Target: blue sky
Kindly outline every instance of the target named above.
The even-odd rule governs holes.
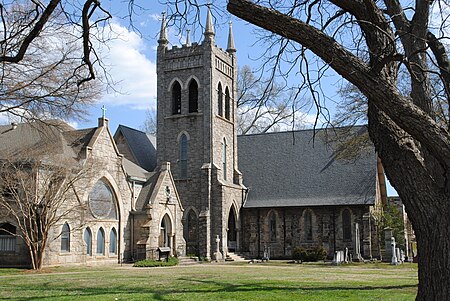
[[[145,11],[137,12],[134,18],[134,26],[138,29],[139,33],[130,29],[128,20],[115,17],[112,22],[111,30],[116,38],[111,40],[106,47],[102,46],[103,59],[109,70],[114,89],[108,88],[100,100],[90,108],[86,121],[76,121],[72,123],[75,127],[80,128],[92,127],[97,125],[97,118],[102,115],[102,106],[106,106],[106,115],[110,123],[110,128],[114,132],[119,124],[140,129],[144,124],[147,109],[156,109],[156,47],[161,24],[161,12],[165,11],[165,7],[153,1],[151,8]],[[239,66],[247,65],[257,69],[261,62],[255,61],[263,49],[259,46],[254,45],[257,40],[253,30],[253,26],[228,15],[224,15],[222,20],[216,26],[216,44],[223,48],[227,47],[228,28],[227,21],[232,20],[235,43],[237,50],[237,60]],[[330,75],[323,87],[330,101],[327,103],[331,113],[334,113],[333,99],[337,98],[336,88],[339,78]],[[176,35],[174,29],[169,29],[169,40],[172,45],[178,45],[185,40],[185,36]],[[114,16],[124,15],[126,7],[121,7],[119,1],[111,1],[111,10]],[[197,32],[191,33],[191,41],[201,41],[202,37],[201,31],[197,29]],[[314,112],[305,112],[306,119],[310,120],[314,118]],[[396,191],[389,187],[387,195],[396,195]],[[202,21],[206,20],[206,9],[202,14]]]

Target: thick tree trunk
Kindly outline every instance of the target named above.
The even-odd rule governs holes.
[[[426,108],[430,104],[429,91],[425,85],[414,90],[411,98],[400,94],[395,83],[395,77],[391,77],[389,72],[379,72],[387,66],[370,66],[348,51],[325,33],[301,21],[271,9],[265,8],[248,0],[228,0],[228,10],[235,15],[249,22],[297,42],[310,50],[346,79],[360,89],[369,98],[369,132],[390,181],[397,190],[405,205],[406,210],[416,232],[419,256],[419,288],[417,300],[450,300],[450,135],[448,131],[437,124]],[[365,16],[363,11],[355,12],[365,22],[384,25],[383,14]],[[373,49],[385,49],[383,39],[370,41]],[[363,5],[375,3],[368,1],[354,1],[351,5],[366,9]],[[346,2],[335,1],[338,6]],[[374,9],[373,13],[380,12]]]
[[[414,228],[418,245],[419,270],[418,271],[419,281],[418,294],[416,300],[424,301],[433,300],[450,300],[450,197],[445,186],[435,184],[445,183],[445,172],[434,170],[432,178],[426,170],[426,166],[417,159],[417,149],[412,147],[415,143],[412,138],[397,126],[373,105],[369,103],[369,131],[371,138],[382,161],[387,175],[401,197]],[[428,155],[428,161],[433,161],[432,157]]]

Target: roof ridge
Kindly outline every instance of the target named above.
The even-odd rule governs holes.
[[[311,131],[321,131],[328,130],[330,131],[338,129],[355,128],[360,128],[369,126],[366,124],[361,124],[363,125],[344,126],[324,128],[315,128],[292,130],[281,131],[269,132],[260,133],[242,134],[236,136],[240,137],[255,136],[269,135],[278,134],[295,133]]]
[[[121,124],[119,124],[118,128],[122,127],[125,128],[135,131],[145,134],[149,134],[145,132],[137,129],[133,128],[132,127]]]

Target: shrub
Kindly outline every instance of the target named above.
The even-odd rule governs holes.
[[[167,261],[148,260],[148,259],[135,262],[133,266],[136,267],[156,267],[173,266],[177,265],[179,262],[178,258],[174,257],[170,257],[168,261],[166,262]]]
[[[324,260],[325,259],[327,254],[325,250],[322,246],[315,246],[314,248],[310,249],[306,249],[299,247],[294,248],[292,255],[292,258],[297,261],[306,262],[316,262],[320,260]]]

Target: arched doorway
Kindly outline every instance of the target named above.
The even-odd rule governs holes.
[[[235,206],[232,206],[229,213],[228,221],[227,238],[227,242],[228,250],[232,252],[236,251],[237,247],[237,240],[236,219],[236,213],[234,207]]]
[[[160,230],[159,243],[159,247],[171,247],[171,243],[170,239],[171,235],[171,222],[169,217],[167,214],[161,219]]]

